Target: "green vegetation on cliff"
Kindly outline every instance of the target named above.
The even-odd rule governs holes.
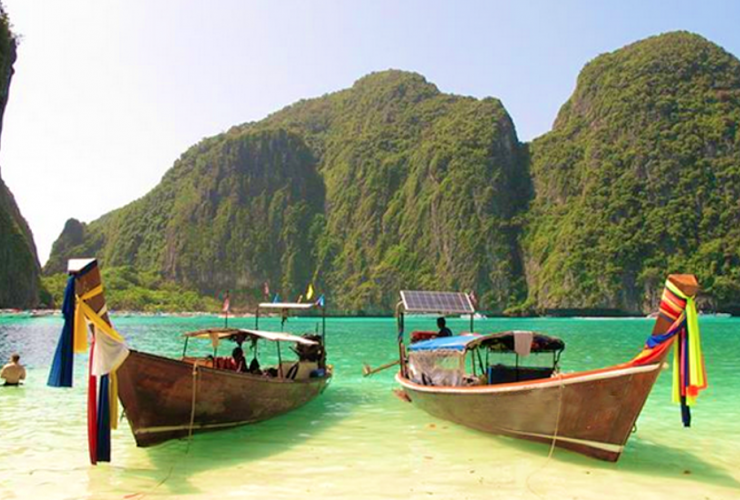
[[[215,297],[202,296],[195,292],[173,282],[163,280],[159,273],[152,271],[140,271],[130,266],[108,267],[102,269],[102,277],[106,290],[106,301],[110,310],[119,310],[154,312],[209,311],[215,313],[221,310],[221,302]],[[68,277],[65,273],[59,273],[42,277],[42,283],[44,290],[48,291],[52,301],[59,308],[63,302],[64,292]]]
[[[32,308],[38,303],[39,283],[39,277],[40,271],[32,235],[15,202],[11,193],[0,177],[0,308]]]
[[[389,70],[363,77],[348,89],[291,105],[261,121],[241,125],[190,148],[148,195],[87,225],[69,220],[44,271],[60,272],[67,257],[96,256],[109,268],[127,266],[208,297],[229,288],[243,304],[258,301],[264,281],[287,298],[296,298],[309,282],[329,296],[334,312],[391,312],[400,288],[475,290],[485,310],[514,314],[548,311],[619,313],[646,313],[656,305],[664,277],[671,272],[697,273],[704,287],[703,307],[740,312],[740,61],[698,35],[680,32],[653,37],[596,58],[584,67],[573,95],[561,109],[552,131],[525,146],[519,143],[511,120],[500,101],[444,94],[418,74]]]
[[[282,130],[263,130],[243,132],[204,141],[184,154],[156,188],[142,198],[87,225],[70,220],[52,250],[52,255],[44,270],[48,274],[63,272],[68,256],[97,256],[104,267],[132,266],[138,271],[155,271],[165,280],[206,295],[212,295],[227,289],[252,296],[266,280],[290,294],[297,294],[308,282],[314,267],[311,249],[315,246],[315,225],[320,224],[324,201],[323,184],[316,171],[313,156],[300,137]]]
[[[38,304],[39,282],[39,266],[32,234],[25,220],[22,216],[9,189],[0,176],[0,308],[29,308]],[[16,42],[10,30],[8,19],[1,4],[0,6],[0,134],[2,130],[2,123],[5,107],[8,101],[10,84],[13,72],[13,64],[16,58]]]
[[[740,303],[740,98],[740,63],[735,57],[697,35],[679,32],[649,38],[593,60],[583,69],[572,97],[561,109],[552,131],[531,143],[531,170],[536,194],[528,216],[529,222],[524,240],[530,305],[539,309],[592,309],[640,312],[655,304],[667,272],[688,272],[697,274],[712,308],[737,310]]]
[[[335,311],[391,311],[400,287],[475,289],[490,308],[500,310],[525,298],[514,216],[524,205],[528,184],[519,156],[519,145],[510,119],[500,102],[494,99],[479,100],[442,94],[419,75],[390,70],[365,77],[348,90],[293,105],[259,123],[247,124],[191,147],[148,195],[87,225],[69,221],[45,269],[49,273],[62,271],[67,257],[97,255],[105,266],[129,265],[161,273],[164,278],[206,294],[229,288],[246,300],[258,300],[264,281],[285,297],[296,298],[309,282],[330,296]]]
[[[454,289],[475,290],[487,308],[498,311],[523,299],[524,289],[517,242],[517,228],[511,220],[525,205],[529,180],[520,160],[520,146],[511,120],[500,101],[491,98],[482,100],[444,94],[418,74],[387,70],[363,77],[350,89],[288,107],[255,126],[282,126],[304,136],[316,154],[326,185],[326,226],[319,240],[316,278],[331,294],[338,307],[345,310],[392,311],[400,288]]]

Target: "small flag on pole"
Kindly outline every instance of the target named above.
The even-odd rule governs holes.
[[[320,295],[316,302],[316,303],[318,306],[323,308],[325,305],[325,298],[323,294],[321,295]]]
[[[470,291],[468,295],[470,300],[475,308],[477,309],[478,305],[478,302],[477,297],[474,291]]]
[[[223,313],[228,314],[230,310],[230,302],[229,291],[227,290],[225,294],[222,310]]]

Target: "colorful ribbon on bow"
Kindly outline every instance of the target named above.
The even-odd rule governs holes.
[[[698,315],[693,297],[687,296],[679,289],[669,281],[666,281],[666,289],[686,301],[684,327],[679,333],[678,341],[674,350],[673,381],[673,401],[687,408],[695,404],[700,391],[707,388],[707,378],[701,344],[701,337],[698,322]],[[688,414],[688,423],[685,418],[684,423],[687,427],[690,423],[690,414]]]
[[[124,339],[101,317],[105,312],[105,306],[97,313],[86,302],[101,294],[103,289],[101,284],[78,297],[75,293],[75,276],[71,276],[68,281],[62,309],[65,321],[50,372],[48,385],[54,387],[72,387],[73,377],[74,354],[88,351],[88,325],[92,325],[92,342],[90,346],[88,385],[88,441],[91,464],[95,464],[99,461],[110,461],[110,431],[117,428],[118,416],[118,396],[116,371],[127,357],[129,352]],[[85,269],[76,276],[84,274]]]
[[[675,340],[673,371],[673,381],[672,400],[681,405],[684,426],[690,426],[691,416],[689,408],[695,404],[700,391],[708,387],[704,360],[701,345],[701,338],[696,307],[694,297],[685,294],[668,279],[662,296],[659,314],[673,323],[665,333],[653,335],[647,339],[644,350],[631,363],[642,366],[660,358]]]

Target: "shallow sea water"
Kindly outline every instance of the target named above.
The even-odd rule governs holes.
[[[432,417],[393,396],[393,368],[369,378],[362,378],[362,363],[376,366],[394,359],[395,322],[392,318],[372,319],[331,318],[326,321],[329,362],[334,365],[335,377],[326,392],[313,402],[285,416],[251,426],[204,434],[146,449],[137,448],[125,420],[113,434],[113,463],[89,466],[86,447],[85,356],[77,356],[74,389],[49,389],[45,384],[62,322],[60,317],[26,318],[0,316],[0,361],[19,351],[29,373],[24,388],[0,388],[0,499],[266,498],[275,499],[344,498],[480,499],[485,498],[740,498],[740,401],[738,393],[740,362],[740,319],[706,318],[701,323],[710,386],[694,409],[692,428],[682,428],[679,408],[670,402],[670,371],[661,375],[618,464],[605,463],[556,448],[549,458],[549,446],[484,434]],[[567,346],[560,363],[565,372],[606,366],[631,359],[640,349],[654,322],[646,319],[541,319],[489,319],[476,322],[476,332],[490,332],[511,329],[532,329],[564,338]],[[182,351],[181,332],[220,325],[218,318],[113,317],[113,323],[133,348],[178,357]],[[314,331],[316,319],[291,319],[285,329],[295,332]],[[434,328],[434,318],[407,319],[407,330]],[[230,325],[253,327],[253,318],[230,319]],[[449,320],[455,333],[468,329],[468,321]],[[279,329],[278,319],[262,319],[261,329]]]

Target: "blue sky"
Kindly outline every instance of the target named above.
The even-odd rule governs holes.
[[[3,0],[21,41],[3,129],[0,168],[35,236],[42,263],[69,216],[88,222],[147,193],[188,146],[237,124],[259,119],[297,100],[343,89],[368,72],[392,68],[420,72],[444,92],[501,99],[514,121],[521,140],[529,140],[548,131],[558,111],[573,90],[580,68],[596,56],[652,35],[679,29],[699,33],[736,55],[740,54],[740,2],[562,1],[300,1],[104,0]]]

